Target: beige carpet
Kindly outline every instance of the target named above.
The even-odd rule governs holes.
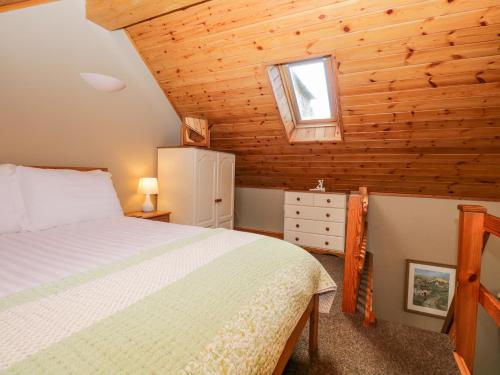
[[[338,286],[337,295],[330,314],[320,314],[319,349],[318,354],[310,361],[307,349],[307,341],[308,329],[306,329],[294,353],[285,370],[284,374],[308,375],[347,374],[416,374],[421,375],[458,374],[452,354],[452,349],[448,337],[439,333],[422,330],[395,323],[379,320],[375,328],[363,328],[360,316],[353,317],[344,315],[340,309],[342,291],[343,267],[342,259],[327,255],[318,255],[317,257],[334,279]]]

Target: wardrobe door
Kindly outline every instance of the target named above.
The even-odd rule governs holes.
[[[197,150],[195,171],[196,175],[195,198],[195,225],[205,227],[216,226],[216,211],[215,202],[217,190],[217,153],[215,152],[201,150]]]
[[[234,196],[234,189],[235,157],[233,154],[221,153],[217,153],[218,162],[217,183],[217,201],[216,205],[217,219],[217,227],[233,228]]]

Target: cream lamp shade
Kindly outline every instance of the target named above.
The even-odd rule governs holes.
[[[139,180],[138,191],[141,194],[146,194],[145,201],[142,207],[143,212],[150,212],[154,210],[154,207],[151,201],[150,194],[158,194],[158,185],[157,178],[151,177],[144,177]]]

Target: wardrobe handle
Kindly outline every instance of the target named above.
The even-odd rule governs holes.
[[[328,231],[331,229],[328,227],[326,227],[325,230]]]
[[[299,228],[301,226],[298,224],[296,224],[296,228]]]
[[[216,199],[215,198],[215,203],[219,203],[222,202],[222,199],[220,198]]]
[[[329,243],[328,241],[327,241],[325,241],[325,245],[327,245],[328,247]]]
[[[329,219],[330,215],[329,213],[328,213],[326,213],[326,217],[328,217]]]
[[[329,199],[327,199],[327,203],[331,203],[331,200]]]
[[[299,241],[299,238],[297,237],[295,237],[295,241]]]
[[[300,197],[297,197],[296,200],[299,201],[300,201]]]
[[[296,214],[299,215],[300,213],[300,211],[296,211]]]

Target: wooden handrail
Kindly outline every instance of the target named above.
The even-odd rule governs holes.
[[[367,227],[366,222],[366,218],[368,210],[368,199],[367,188],[361,187],[359,191],[351,193],[349,197],[348,208],[346,245],[344,261],[344,285],[342,305],[342,311],[349,313],[355,313],[356,309],[358,294],[358,290],[366,254],[367,237],[366,232]]]
[[[453,323],[456,351],[454,356],[462,374],[469,374],[473,372],[477,325],[477,312],[479,302],[483,306],[486,312],[491,316],[498,326],[500,326],[500,302],[480,283],[481,263],[481,257],[490,233],[500,237],[500,218],[487,214],[485,207],[477,206],[459,205],[460,214],[459,221],[459,239],[457,273],[457,287],[453,303],[453,310],[451,306],[443,330],[449,332]]]
[[[484,221],[484,229],[486,233],[490,233],[496,235],[494,236],[500,237],[500,218],[497,217],[489,214],[485,214]]]
[[[485,310],[492,318],[495,322],[498,328],[500,325],[500,301],[489,291],[481,284],[479,292],[479,303],[483,306]]]
[[[461,375],[471,375],[471,373],[468,368],[467,365],[462,357],[456,352],[454,352],[454,357]]]

